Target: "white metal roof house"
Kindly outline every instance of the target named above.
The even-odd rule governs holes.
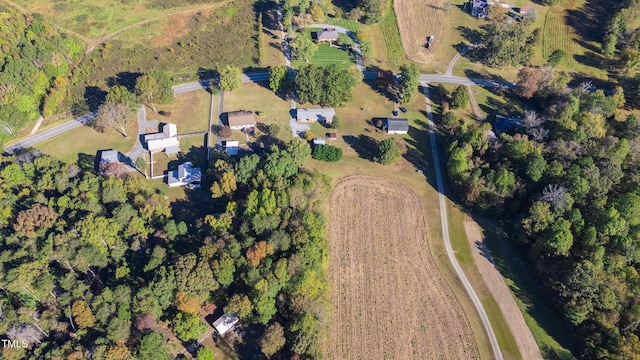
[[[408,120],[401,118],[387,118],[386,121],[385,127],[387,131],[387,134],[407,134],[409,129]]]
[[[157,152],[164,151],[169,155],[176,154],[179,152],[180,145],[178,137],[176,124],[167,123],[162,125],[162,131],[155,133],[145,135],[145,140],[148,150],[153,153]]]
[[[173,171],[169,171],[167,175],[167,183],[169,187],[186,186],[190,188],[199,188],[201,179],[201,169],[193,166],[191,162],[186,162],[179,165],[177,169]]]
[[[300,108],[296,110],[296,118],[298,122],[310,123],[315,122],[331,124],[335,115],[335,111],[334,108],[322,108],[306,109]]]
[[[223,336],[228,332],[233,329],[234,326],[238,323],[239,319],[238,317],[232,314],[232,315],[223,314],[222,316],[213,322],[213,326],[220,335]]]

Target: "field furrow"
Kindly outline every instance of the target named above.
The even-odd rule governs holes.
[[[332,316],[330,320],[330,333],[326,351],[328,359],[472,359],[480,357],[469,322],[453,292],[440,273],[431,255],[427,242],[424,217],[418,197],[408,187],[390,180],[359,176],[342,180],[335,186],[330,198],[330,232],[329,236],[331,256],[329,275],[331,286]]]

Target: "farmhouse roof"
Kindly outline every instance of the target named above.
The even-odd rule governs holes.
[[[222,316],[213,322],[213,326],[218,332],[222,336],[230,330],[238,323],[239,319],[238,317],[232,314],[232,315],[223,314]]]
[[[386,123],[387,121],[387,131],[396,131],[407,132],[409,129],[408,120],[403,118],[387,118]]]
[[[119,154],[117,150],[105,150],[101,152],[100,161],[101,162],[107,163],[112,162],[119,162]]]
[[[320,108],[306,109],[300,108],[296,110],[296,117],[299,119],[316,119],[321,120],[332,119],[335,115],[335,110],[332,108]]]
[[[251,126],[255,124],[254,113],[251,111],[242,110],[238,111],[228,112],[228,124],[230,127],[239,126]]]
[[[325,28],[317,34],[317,39],[320,40],[336,40],[339,38],[339,34],[337,30],[334,28]]]

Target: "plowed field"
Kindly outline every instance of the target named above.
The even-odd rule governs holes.
[[[326,354],[328,359],[479,359],[477,346],[468,320],[459,302],[437,268],[427,242],[425,222],[420,200],[411,189],[395,181],[365,176],[355,176],[343,179],[335,185],[330,197],[330,261],[329,278],[331,285],[332,314]]]
[[[445,8],[449,2],[445,0],[394,0],[394,7],[398,20],[398,24],[404,48],[409,58],[415,61],[425,63],[429,63],[442,37],[444,29],[443,21],[443,17],[446,13]],[[435,38],[428,50],[425,46],[427,41],[427,37],[432,35]]]

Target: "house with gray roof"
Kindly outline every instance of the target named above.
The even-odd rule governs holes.
[[[316,40],[320,43],[331,43],[335,41],[338,41],[339,37],[339,35],[338,31],[334,28],[325,28],[320,31],[316,33]]]
[[[253,128],[256,123],[254,113],[253,111],[239,110],[240,111],[227,112],[227,122],[229,127],[233,130],[241,130],[247,128]]]
[[[387,130],[387,134],[407,134],[409,129],[408,120],[401,118],[387,118],[386,120],[385,129]]]
[[[332,124],[333,120],[335,116],[335,108],[318,108],[308,109],[300,108],[296,110],[296,121],[304,123],[311,123],[315,122],[319,123]]]
[[[173,171],[169,171],[167,175],[167,183],[169,187],[185,186],[189,188],[199,188],[201,179],[201,169],[193,166],[192,162],[186,162],[179,165],[177,169]]]
[[[220,335],[220,336],[224,336],[228,332],[233,329],[235,325],[239,322],[239,318],[233,314],[230,315],[224,314],[222,316],[213,322],[213,326]]]

